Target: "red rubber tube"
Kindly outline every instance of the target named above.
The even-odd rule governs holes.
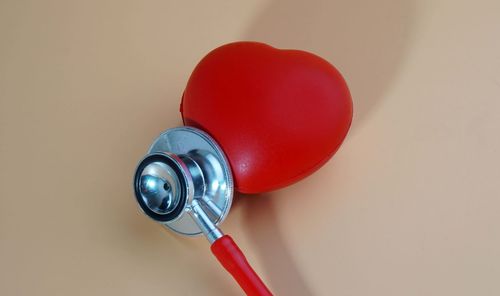
[[[272,294],[252,268],[242,252],[233,240],[229,235],[225,235],[217,240],[211,245],[211,250],[212,252],[224,268],[230,273],[247,295],[256,296],[263,296],[272,295]]]

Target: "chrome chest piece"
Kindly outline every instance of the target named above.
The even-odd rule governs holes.
[[[233,196],[233,182],[229,164],[222,150],[215,141],[209,135],[202,131],[191,127],[178,127],[163,132],[153,143],[144,159],[139,163],[134,179],[134,186],[136,198],[143,212],[151,218],[178,233],[186,235],[197,235],[203,233],[211,243],[223,235],[217,227],[226,217],[230,209]]]

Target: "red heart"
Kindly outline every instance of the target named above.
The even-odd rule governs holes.
[[[183,96],[181,111],[185,124],[199,128],[209,133],[219,144],[226,154],[232,168],[236,190],[245,193],[259,193],[284,187],[309,175],[325,163],[337,151],[348,131],[352,118],[352,102],[348,88],[340,73],[325,60],[311,53],[295,50],[280,50],[262,43],[250,42],[238,42],[222,46],[212,51],[199,62],[189,80]]]

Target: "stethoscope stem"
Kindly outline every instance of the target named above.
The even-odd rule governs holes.
[[[191,203],[190,215],[200,228],[210,243],[212,252],[224,268],[230,273],[247,295],[254,295],[259,296],[272,295],[269,290],[248,262],[243,253],[234,241],[229,235],[224,235],[222,231],[212,222],[199,203],[195,198]]]
[[[201,206],[197,199],[194,199],[191,204],[191,208],[189,212],[193,220],[194,220],[210,243],[213,244],[216,240],[220,238],[224,235],[220,229],[212,222]]]

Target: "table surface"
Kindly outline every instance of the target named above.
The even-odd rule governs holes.
[[[151,142],[162,130],[180,125],[179,100],[189,74],[202,56],[221,44],[237,40],[259,40],[278,47],[303,49],[319,54],[337,66],[350,85],[355,106],[355,118],[350,134],[334,158],[314,175],[288,188],[259,196],[239,197],[222,228],[237,240],[251,262],[277,295],[500,295],[500,257],[500,1],[407,0],[233,1],[35,1],[1,0],[0,11],[0,295],[240,295],[239,289],[211,255],[204,238],[183,238],[166,231],[137,211],[130,182],[136,165]]]

